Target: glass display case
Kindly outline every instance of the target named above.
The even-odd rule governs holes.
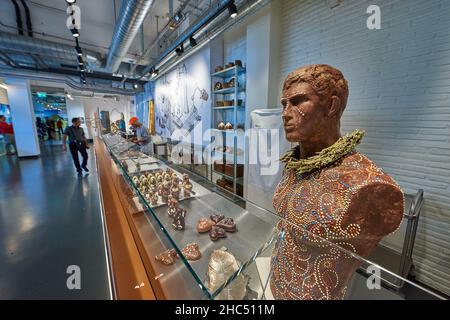
[[[102,137],[115,166],[113,174],[117,188],[123,190],[121,202],[126,204],[133,215],[143,216],[136,228],[140,238],[140,250],[147,252],[146,262],[157,288],[166,299],[272,299],[277,298],[306,299],[440,299],[438,295],[406,279],[400,278],[405,284],[401,290],[393,290],[383,283],[383,276],[400,277],[385,269],[345,249],[295,225],[270,211],[212,183],[205,177],[189,170],[190,166],[174,164],[169,157],[143,154],[138,145],[127,141],[120,135],[108,134]],[[284,251],[289,244],[286,240],[286,233],[298,234],[296,246],[306,250],[288,261]],[[338,263],[351,264],[356,271],[344,274],[338,271],[343,268]],[[299,284],[299,275],[308,273],[312,275],[308,282]],[[143,231],[146,224],[151,226],[153,234]],[[282,290],[288,290],[290,295],[283,295]],[[337,262],[337,257],[345,258]]]

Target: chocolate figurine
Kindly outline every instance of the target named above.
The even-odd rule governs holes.
[[[163,203],[167,203],[168,202],[168,198],[170,194],[170,192],[167,188],[163,187],[162,188],[161,193],[160,193],[162,200]]]
[[[184,197],[186,198],[191,196],[193,187],[192,183],[188,180],[183,183],[183,187]]]
[[[172,225],[175,230],[184,230],[185,228],[185,220],[186,210],[179,207],[177,207],[175,215],[171,218],[173,218],[173,223]]]
[[[381,170],[365,156],[354,150],[365,132],[358,130],[344,136],[340,134],[340,120],[347,103],[348,93],[347,81],[339,70],[327,65],[307,65],[291,73],[284,82],[281,102],[283,109],[282,118],[287,141],[299,144],[280,159],[285,165],[283,176],[274,194],[273,203],[276,212],[284,218],[278,225],[278,229],[285,231],[284,239],[278,242],[272,260],[271,290],[276,299],[344,299],[347,283],[362,262],[346,252],[367,258],[383,237],[395,231],[402,220],[404,201],[402,192],[393,179]],[[339,250],[339,246],[347,251]]]
[[[175,185],[171,187],[171,195],[178,200],[180,197],[180,191],[179,187]]]
[[[150,199],[151,205],[156,206],[158,203],[158,197],[157,193],[153,192],[150,197]]]

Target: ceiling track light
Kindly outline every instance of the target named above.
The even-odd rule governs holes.
[[[71,29],[70,29],[72,33],[72,35],[76,38],[80,36],[79,31],[75,28]]]
[[[80,58],[83,54],[81,47],[77,46],[75,48],[77,52],[77,54]]]
[[[76,4],[76,0],[66,0],[66,3],[70,5],[74,4],[75,2]]]
[[[159,70],[154,68],[152,68],[151,72],[151,76],[154,77],[155,77],[159,74]]]
[[[189,40],[190,41],[190,45],[191,47],[195,47],[197,45],[197,41],[196,40],[192,35]]]
[[[180,46],[181,47],[176,48],[175,53],[176,51],[177,56],[181,56],[184,52],[184,47],[182,43]]]
[[[234,1],[228,6],[229,16],[233,19],[237,17],[238,13],[237,7],[236,6],[234,2]]]

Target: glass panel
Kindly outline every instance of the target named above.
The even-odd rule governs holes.
[[[244,271],[255,258],[267,249],[273,242],[276,232],[275,226],[278,220],[275,215],[267,214],[263,209],[245,202],[242,198],[236,196],[223,189],[217,187],[204,178],[179,165],[174,165],[165,159],[147,156],[138,152],[130,154],[130,150],[125,150],[128,144],[124,143],[117,144],[115,140],[106,138],[105,141],[113,158],[134,190],[134,202],[141,203],[146,217],[151,224],[157,224],[169,243],[166,247],[173,248],[208,298],[214,298],[220,294],[229,277],[234,281],[235,273]],[[155,193],[148,189],[148,183],[149,175],[156,172],[164,174],[164,181],[169,173],[176,175],[180,182],[185,178],[184,174],[188,174],[193,187],[193,195],[184,194],[183,186],[179,185],[180,196],[177,207],[185,211],[184,231],[175,230],[176,223],[169,215],[168,208],[164,194],[160,193],[155,203],[151,203],[151,194]],[[223,279],[223,283],[209,283],[208,267],[211,256],[215,250],[225,250],[233,255],[240,266]],[[202,217],[208,221],[212,215],[222,215],[233,220],[235,224],[235,231],[233,224],[225,224],[224,228],[231,232],[210,236],[208,232],[200,233],[196,230],[198,222]],[[183,254],[183,250],[189,243],[196,243],[202,255],[201,259],[197,261],[187,260],[188,253]],[[138,170],[129,161],[139,162]],[[141,161],[152,162],[147,168]],[[162,179],[158,178],[159,185],[165,184]],[[111,148],[109,142],[116,143]],[[212,241],[217,236],[218,240]]]
[[[276,243],[271,257],[260,257],[256,259],[259,274],[264,274],[264,280],[267,284],[264,289],[265,299],[294,299],[321,300],[325,299],[366,300],[381,300],[442,299],[444,298],[414,283],[391,272],[377,264],[356,254],[351,243],[335,242],[328,241],[310,232],[283,219],[279,224],[280,235]],[[390,283],[393,281],[402,284],[397,288]]]
[[[443,298],[355,253],[354,244],[343,241],[330,242],[309,231],[214,184],[192,170],[192,164],[176,165],[170,157],[149,156],[137,151],[135,147],[112,136],[105,136],[104,140],[125,181],[131,186],[129,197],[133,205],[137,206],[157,235],[157,239],[148,240],[157,252],[173,249],[174,264],[169,266],[151,261],[162,289],[172,298],[247,299],[440,299]],[[204,219],[205,225],[210,224],[211,215],[221,214],[234,220],[236,231],[231,224],[223,223],[222,227],[231,231],[220,234],[199,233],[197,229],[199,220]],[[160,188],[166,182],[176,187],[172,192],[176,197],[179,192],[179,199],[170,212],[167,204],[169,197]],[[195,256],[196,250],[186,251],[186,246],[194,242],[203,256],[198,260],[189,260],[189,255]],[[193,187],[186,194],[183,181],[187,176]],[[152,179],[156,179],[157,190],[148,183]],[[168,141],[169,150],[177,143]],[[184,287],[184,291],[176,290],[177,284]],[[185,219],[173,217],[177,215],[184,215]],[[182,224],[184,219],[184,230],[178,230]],[[166,252],[166,259],[171,259]]]

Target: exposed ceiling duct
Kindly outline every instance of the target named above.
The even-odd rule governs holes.
[[[67,45],[25,36],[20,36],[13,34],[0,31],[0,50],[16,51],[17,52],[38,54],[42,56],[65,59],[69,59],[75,62],[77,58],[77,52],[74,46]],[[95,52],[84,50],[89,59],[88,60],[93,62],[96,66],[100,67],[102,63],[101,57]]]
[[[155,0],[122,0],[122,2],[119,14],[119,19],[116,23],[107,58],[107,67],[113,73],[117,72],[121,63],[128,51],[154,1]]]
[[[166,73],[201,49],[206,45],[229,29],[234,25],[241,23],[249,16],[254,14],[266,5],[272,1],[270,0],[246,0],[239,8],[239,14],[236,19],[229,19],[227,16],[219,21],[215,21],[206,24],[206,26],[199,31],[196,39],[198,43],[195,47],[189,48],[181,57],[177,57],[175,54],[171,54],[167,51],[160,55],[156,61],[160,61],[158,65],[156,63],[151,66],[159,67],[159,75],[152,78],[153,81],[164,75]],[[186,39],[185,34],[183,34],[175,43],[181,43],[181,39]],[[148,66],[145,70],[151,70]],[[141,77],[145,75],[144,72]]]
[[[140,77],[143,77],[150,72],[150,70],[163,60],[164,58],[172,52],[178,47],[190,38],[190,36],[212,21],[222,13],[230,4],[234,2],[234,0],[219,0],[205,15],[192,25],[185,30],[182,35],[167,48],[152,64],[147,66],[143,71]]]
[[[80,91],[87,91],[97,93],[120,95],[133,96],[141,91],[139,90],[133,90],[117,88],[83,85],[79,84],[77,80],[75,80],[68,76],[58,75],[33,71],[29,71],[20,69],[0,68],[0,77],[6,77],[19,78],[31,80],[44,81],[59,83],[63,83],[75,90]]]

